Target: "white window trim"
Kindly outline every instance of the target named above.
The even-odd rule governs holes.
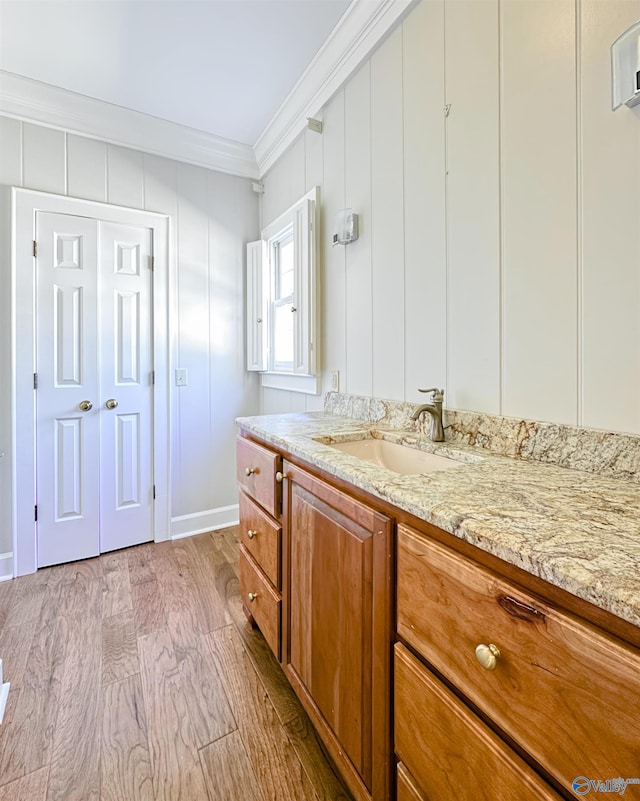
[[[297,310],[293,371],[279,371],[272,365],[272,353],[268,353],[264,369],[261,373],[261,383],[263,387],[318,395],[321,391],[321,379],[318,322],[318,255],[319,187],[315,187],[262,231],[263,252],[269,261],[265,268],[264,292],[272,292],[273,278],[271,265],[272,243],[281,238],[293,227],[295,258],[294,304]],[[271,341],[273,334],[273,322],[270,318],[266,330]],[[265,304],[269,319],[272,315],[270,298]],[[248,325],[253,323],[248,313]]]

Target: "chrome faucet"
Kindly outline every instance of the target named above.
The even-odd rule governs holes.
[[[431,418],[429,436],[432,441],[441,442],[445,440],[443,425],[443,403],[444,389],[431,388],[429,389],[419,389],[420,392],[427,393],[433,393],[431,404],[424,404],[417,406],[410,418],[416,422],[424,411],[428,412]]]

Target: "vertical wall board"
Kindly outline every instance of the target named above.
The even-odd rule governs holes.
[[[321,393],[320,395],[305,395],[306,403],[306,411],[309,412],[324,411],[324,397]]]
[[[451,105],[447,123],[447,239],[448,263],[447,317],[448,406],[494,413],[500,413],[500,310],[499,65],[498,0],[445,2],[446,103]]]
[[[179,427],[175,434],[178,447],[174,464],[176,468],[173,483],[173,516],[212,509],[211,464],[209,414],[210,401],[209,320],[208,209],[206,170],[181,164],[178,168],[178,289],[179,295],[176,367],[186,368],[188,372],[188,385],[176,389],[179,418]]]
[[[418,392],[419,387],[446,386],[446,342],[447,332],[445,222],[444,62],[444,0],[421,3],[403,24],[404,199],[405,295],[405,400],[423,402],[425,397]]]
[[[287,150],[263,179],[264,191],[262,197],[262,217],[261,224],[263,228],[271,223],[291,205],[290,196],[290,167],[291,151]]]
[[[211,432],[210,455],[212,468],[213,508],[224,505],[224,499],[232,496],[235,490],[235,472],[229,469],[229,464],[223,455],[233,450],[235,439],[234,420],[241,397],[242,383],[237,360],[239,321],[242,317],[242,310],[237,302],[239,281],[243,273],[242,243],[235,231],[237,208],[237,184],[240,178],[208,170],[209,260],[209,296],[210,312],[209,323],[210,381],[209,427]]]
[[[501,3],[502,71],[502,178],[504,345],[503,413],[569,424],[577,424],[577,301],[576,70],[576,13],[574,0],[557,0],[553,2]]]
[[[610,44],[640,17],[640,2],[582,0],[580,26],[582,50],[579,81],[581,114],[582,284],[582,384],[581,388],[582,424],[591,427],[640,433],[640,110],[623,108],[611,112],[610,63]]]
[[[290,172],[289,179],[290,183],[289,194],[290,200],[289,205],[293,204],[303,197],[306,191],[306,179],[305,174],[306,166],[305,143],[305,135],[303,133],[295,140],[290,149]]]
[[[12,334],[10,326],[12,289],[10,248],[11,238],[11,194],[8,187],[0,186],[0,366],[0,453],[5,453],[0,459],[0,553],[9,553],[13,551],[12,534],[12,505],[11,456],[13,439],[11,422],[11,356]],[[0,161],[5,157],[1,154]]]
[[[246,305],[246,244],[259,238],[259,196],[252,190],[252,181],[245,179],[236,179],[236,201],[235,232],[240,248],[236,252],[237,263],[236,310],[236,346],[235,351],[237,383],[240,389],[235,416],[253,415],[258,413],[260,406],[260,378],[258,374],[246,371],[246,325],[245,321]]]
[[[272,414],[281,413],[282,411],[279,404],[279,390],[268,388],[261,388],[261,414]]]
[[[107,183],[108,203],[126,206],[133,208],[144,208],[143,154],[137,151],[113,145],[107,145],[108,179]]]
[[[371,220],[373,352],[372,388],[374,396],[403,401],[405,389],[404,219],[402,83],[402,27],[398,27],[371,57],[371,164],[372,204]]]
[[[68,194],[73,197],[77,197],[102,202],[106,201],[107,189],[106,144],[98,140],[90,139],[85,137],[67,134],[67,158]]]
[[[22,123],[17,120],[0,116],[0,184],[10,186],[22,186]]]
[[[66,194],[66,156],[65,133],[60,131],[28,123],[23,123],[23,187],[31,189],[45,191],[60,194]]]
[[[321,250],[324,254],[321,285],[322,327],[321,331],[323,376],[322,391],[329,389],[329,372],[339,370],[344,379],[346,375],[345,326],[346,301],[345,296],[345,246],[331,246],[335,213],[345,207],[345,96],[343,90],[336,95],[325,109],[323,127],[323,195],[321,205]]]
[[[315,186],[321,186],[323,174],[323,136],[308,129],[304,132],[305,146],[305,192],[309,191]]]
[[[371,192],[371,106],[370,63],[366,62],[345,87],[345,155],[346,205],[359,215],[360,229],[358,241],[344,247],[346,258],[346,374],[342,380],[341,390],[354,394],[371,395],[373,390],[372,381],[373,356],[371,247],[372,233]]]

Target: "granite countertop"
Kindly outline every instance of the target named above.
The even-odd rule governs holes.
[[[243,430],[434,525],[633,624],[640,627],[640,487],[636,483],[549,464],[496,455],[480,448],[454,443],[434,443],[418,433],[388,429],[382,425],[322,412],[244,417],[235,421]],[[454,469],[418,475],[400,475],[329,447],[330,443],[373,436],[407,444],[465,462]]]

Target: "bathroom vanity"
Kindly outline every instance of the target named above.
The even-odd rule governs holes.
[[[504,458],[476,448],[448,443],[437,446],[413,431],[400,431],[342,415],[318,414],[241,418],[237,460],[241,526],[241,591],[246,614],[261,629],[356,801],[450,801],[462,799],[552,799],[581,797],[581,782],[640,776],[640,485],[532,461]],[[462,462],[451,469],[403,475],[333,446],[342,442],[369,439],[392,441]]]

